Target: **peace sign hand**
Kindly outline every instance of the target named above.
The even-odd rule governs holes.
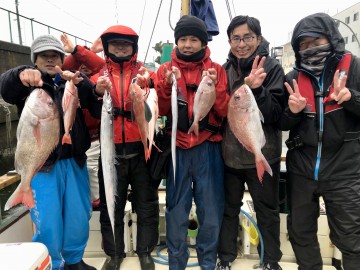
[[[261,59],[259,63],[259,59],[261,58],[257,55],[254,60],[253,63],[251,73],[245,79],[245,84],[246,84],[252,89],[254,89],[260,87],[265,79],[267,74],[265,72],[263,66],[266,59],[266,58],[264,55]]]
[[[289,83],[285,82],[284,84],[288,91],[290,95],[289,97],[288,104],[291,112],[294,113],[298,113],[302,111],[306,106],[307,103],[306,98],[302,97],[300,93],[298,85],[295,79],[293,79],[294,91],[292,88]]]
[[[335,74],[334,75],[334,81],[333,79],[334,85],[334,90],[332,94],[330,96],[333,100],[337,101],[337,104],[340,104],[344,102],[345,101],[349,101],[351,98],[351,93],[348,88],[345,87],[347,79],[347,75],[342,76],[342,78],[339,78],[339,70],[336,70]]]

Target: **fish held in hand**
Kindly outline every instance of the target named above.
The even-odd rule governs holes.
[[[72,128],[73,124],[75,120],[77,108],[80,107],[80,104],[78,96],[78,90],[72,80],[66,82],[65,87],[65,88],[62,100],[62,105],[64,116],[63,114],[65,132],[62,139],[62,144],[72,144],[71,136],[70,135],[70,131]]]
[[[254,154],[258,178],[262,183],[263,176],[265,171],[269,173],[272,177],[272,170],[261,151],[266,142],[265,136],[262,127],[263,117],[258,107],[254,96],[251,89],[245,84],[234,92],[229,101],[227,119],[231,130],[240,143],[244,146],[245,149]]]
[[[149,148],[148,146],[149,152],[149,156],[150,154],[151,156],[152,146],[154,142],[154,137],[156,125],[156,120],[157,122],[159,112],[158,103],[158,97],[155,89],[151,88],[147,97],[146,102],[151,112],[151,119],[148,124],[148,132]]]
[[[194,120],[191,126],[188,131],[189,135],[192,131],[197,137],[199,133],[199,123],[209,112],[213,106],[215,102],[216,96],[215,85],[212,79],[208,76],[204,76],[201,81],[195,95],[194,102],[193,110]]]
[[[15,169],[21,177],[21,182],[5,204],[5,211],[16,205],[22,203],[29,208],[34,207],[34,200],[31,187],[31,180],[40,169],[59,142],[60,126],[60,121],[58,108],[51,97],[42,89],[38,88],[33,90],[27,99],[23,110],[20,117],[17,129],[17,144],[15,154]]]
[[[102,111],[101,114],[100,136],[101,158],[105,192],[107,208],[109,216],[114,238],[115,238],[114,226],[115,222],[115,198],[116,194],[117,178],[115,166],[116,159],[115,158],[114,130],[113,119],[113,107],[110,92],[106,90],[103,97]]]
[[[142,142],[144,146],[144,152],[146,161],[150,158],[150,154],[147,140],[148,136],[148,122],[151,118],[150,111],[145,102],[146,98],[146,91],[140,88],[136,81],[131,83],[130,88],[130,98],[132,103],[134,115],[138,126]]]

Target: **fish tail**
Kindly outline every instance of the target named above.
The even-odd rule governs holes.
[[[144,148],[145,154],[145,160],[147,161],[150,157],[150,152],[148,148]]]
[[[7,201],[5,205],[4,210],[6,211],[15,206],[21,203],[22,203],[29,208],[35,207],[34,206],[34,201],[31,188],[26,191],[20,191],[20,186],[17,187],[17,188]]]
[[[257,174],[260,182],[262,183],[263,177],[265,171],[269,173],[272,177],[273,173],[272,170],[270,166],[267,161],[263,155],[262,153],[261,156],[259,159],[256,159],[256,164]]]
[[[72,140],[70,134],[64,134],[62,140],[62,144],[72,144]]]
[[[189,134],[193,132],[194,132],[194,133],[197,137],[199,134],[199,127],[198,122],[193,122],[193,123],[190,128],[189,127],[188,134]]]
[[[149,149],[148,147],[149,157],[150,157],[152,149],[152,147],[153,143],[150,144],[149,142]]]

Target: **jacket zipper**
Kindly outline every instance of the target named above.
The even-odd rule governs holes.
[[[119,83],[120,83],[119,87],[121,95],[121,101],[122,111],[126,110],[125,109],[124,100],[124,84],[123,67],[123,63],[120,63],[120,78]],[[122,137],[123,153],[122,153],[125,157],[126,153],[126,149],[125,134],[125,117],[123,113],[122,118]]]

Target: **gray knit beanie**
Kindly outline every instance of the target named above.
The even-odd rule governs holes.
[[[43,35],[38,37],[33,41],[33,42],[31,46],[31,60],[34,64],[38,53],[51,50],[59,52],[63,63],[64,59],[65,52],[61,43],[58,39],[51,35]]]

